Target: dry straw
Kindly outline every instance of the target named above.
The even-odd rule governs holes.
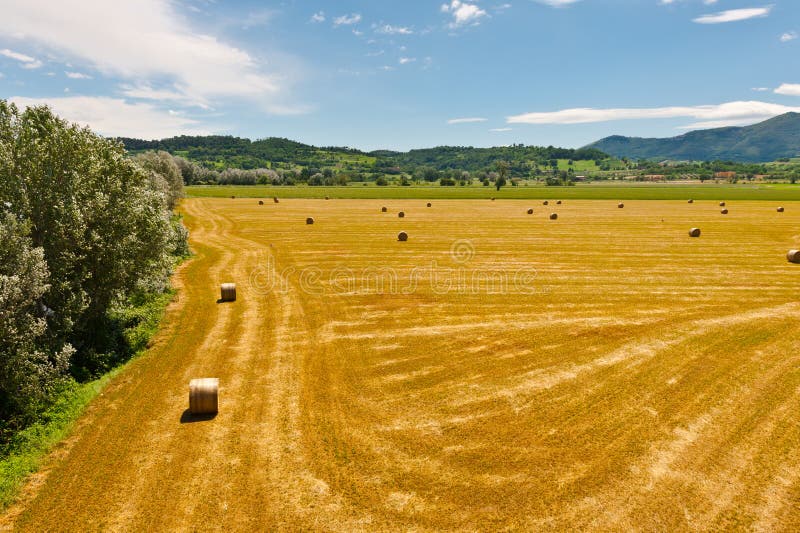
[[[699,237],[701,234],[701,230],[698,228],[691,228],[689,232],[689,236],[692,237]]]
[[[200,378],[191,380],[189,386],[189,410],[192,415],[214,414],[218,412],[218,402],[219,378]]]
[[[220,287],[221,297],[221,301],[226,302],[231,302],[236,301],[236,285],[233,283],[223,283]]]
[[[791,263],[800,263],[800,250],[792,249],[787,252],[787,260]]]
[[[398,234],[398,241],[402,242],[406,242],[408,239],[408,235],[407,233],[403,231]]]
[[[312,217],[308,217],[306,220],[306,224],[309,225],[313,225],[314,223],[314,219]]]

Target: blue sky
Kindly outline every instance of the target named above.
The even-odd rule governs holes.
[[[577,147],[611,134],[669,137],[696,128],[754,123],[787,111],[800,111],[800,3],[796,0],[557,0],[320,1],[127,0],[0,0],[0,96],[24,105],[47,103],[67,119],[84,123],[103,134],[157,138],[181,134],[230,134],[255,138],[282,136],[313,144],[398,149],[444,145],[490,146],[517,143]]]

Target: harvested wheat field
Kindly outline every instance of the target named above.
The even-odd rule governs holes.
[[[800,526],[800,266],[787,262],[787,250],[800,247],[800,208],[778,214],[770,202],[734,202],[727,218],[713,201],[627,201],[623,210],[612,200],[572,201],[557,207],[558,224],[542,212],[528,216],[526,201],[438,200],[434,209],[410,200],[287,200],[259,207],[252,199],[187,199],[182,206],[196,256],[175,275],[180,292],[152,349],[113,381],[4,517],[3,525],[24,530],[504,530],[714,530],[726,528],[797,530]],[[202,376],[220,379],[218,415],[195,420],[187,413],[189,380]],[[237,301],[218,304],[220,283],[237,284]],[[687,230],[702,227],[702,239],[690,239]],[[406,218],[381,216],[383,205]],[[400,230],[413,237],[398,243]]]

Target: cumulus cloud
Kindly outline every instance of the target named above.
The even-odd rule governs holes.
[[[800,96],[800,84],[790,84],[784,83],[776,89],[775,88],[774,93],[783,95],[796,96]]]
[[[87,0],[62,0],[55,10],[50,0],[6,0],[0,23],[0,37],[34,43],[73,63],[82,63],[102,73],[136,83],[156,84],[165,90],[183,95],[186,105],[209,104],[216,98],[226,97],[245,98],[258,103],[267,111],[281,112],[288,108],[283,100],[288,88],[288,77],[275,72],[267,73],[252,55],[213,36],[195,31],[177,10],[177,4],[169,0],[139,0],[135,2],[106,2]]]
[[[9,100],[21,108],[32,106],[49,105],[55,113],[69,121],[88,126],[94,131],[106,136],[119,136],[152,139],[164,138],[176,135],[206,135],[212,132],[198,126],[196,121],[179,115],[175,112],[163,111],[148,103],[129,103],[122,99],[103,97],[71,96],[42,99],[14,96]]]
[[[487,118],[473,117],[466,118],[461,118],[451,119],[446,122],[451,125],[455,124],[474,123],[485,122],[489,120]]]
[[[765,17],[769,15],[773,6],[764,6],[766,7],[736,9],[723,11],[716,13],[703,15],[694,19],[693,22],[701,24],[716,24],[740,21],[761,17]]]
[[[405,57],[401,57],[400,59],[399,57],[399,62],[401,65],[411,63],[416,61],[416,58]]]
[[[626,120],[693,118],[699,120],[683,127],[688,128],[704,128],[752,124],[788,112],[800,112],[800,107],[790,107],[772,103],[756,101],[735,101],[716,105],[682,106],[651,108],[610,108],[606,109],[586,108],[574,108],[551,112],[536,112],[507,117],[507,123],[534,124],[572,124],[593,123]]]
[[[514,128],[510,128],[506,127],[507,128],[495,128],[489,129],[489,132],[497,133],[504,132],[512,131],[513,129]]]
[[[441,12],[451,14],[452,19],[448,26],[452,28],[456,28],[471,25],[475,25],[479,24],[482,18],[488,16],[487,12],[479,7],[475,4],[459,0],[451,0],[451,3],[446,3],[441,6]]]
[[[781,42],[788,42],[794,40],[798,38],[798,34],[794,31],[790,31],[790,32],[783,33],[779,38]]]
[[[310,21],[314,23],[320,23],[325,21],[326,19],[325,14],[323,11],[319,11],[311,16]]]
[[[73,79],[92,79],[92,77],[91,76],[80,72],[68,71],[64,73],[68,78]]]
[[[402,26],[395,26],[388,24],[382,24],[374,26],[376,33],[391,35],[409,35],[413,34],[413,30],[410,28]]]
[[[361,21],[362,17],[359,13],[352,13],[354,14],[340,16],[333,19],[334,26],[348,25],[352,25],[357,23]]]
[[[28,69],[35,69],[41,67],[43,63],[39,60],[33,57],[17,52],[7,49],[0,50],[0,55],[20,62],[22,67]]]

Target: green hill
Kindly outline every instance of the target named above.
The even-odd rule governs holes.
[[[151,141],[127,138],[119,139],[129,151],[136,153],[148,150],[163,150],[188,159],[211,169],[222,170],[226,169],[287,168],[336,169],[340,171],[395,173],[402,171],[410,173],[427,167],[438,171],[474,171],[493,170],[498,160],[508,161],[512,175],[527,176],[529,171],[536,166],[549,166],[553,160],[566,165],[568,160],[576,161],[576,169],[595,168],[595,162],[608,159],[607,155],[595,149],[572,149],[518,145],[488,148],[446,146],[402,152],[387,150],[367,152],[345,147],[317,147],[281,138],[268,138],[254,141],[232,136],[181,136]],[[578,165],[582,161],[592,164]]]
[[[800,113],[787,113],[754,125],[743,127],[728,127],[693,131],[673,138],[641,138],[618,136],[608,137],[587,146],[586,148],[594,148],[619,158],[659,160],[720,160],[744,162],[766,162],[784,158],[796,157],[800,152]]]

